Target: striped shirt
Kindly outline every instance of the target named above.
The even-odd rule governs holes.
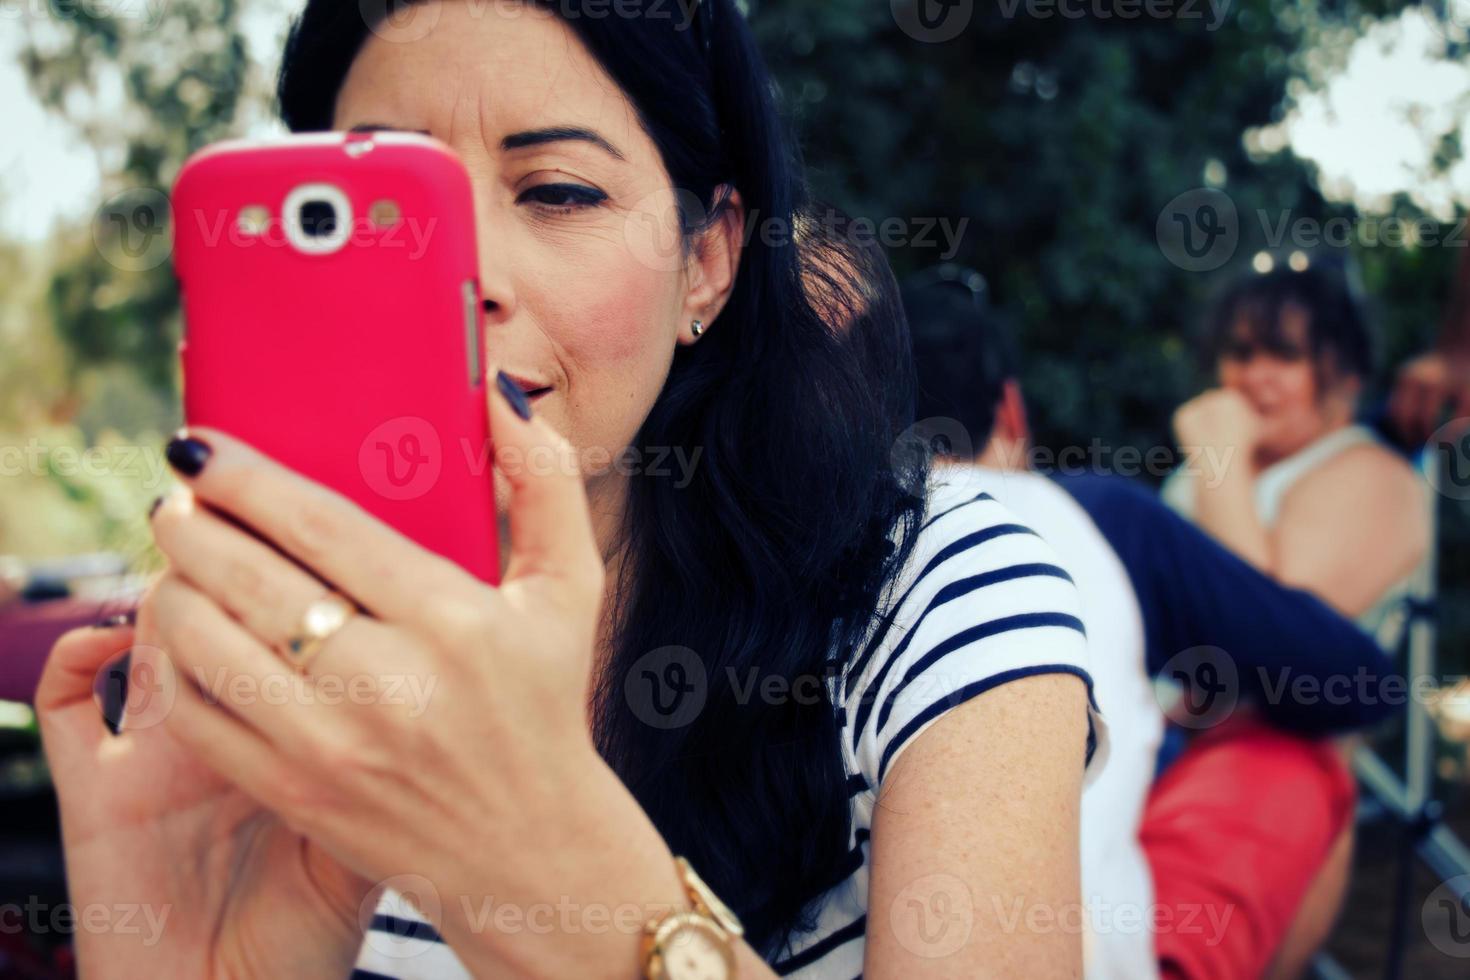
[[[833,679],[831,693],[840,721],[851,811],[848,874],[820,899],[813,930],[794,936],[771,964],[778,974],[809,980],[849,980],[862,974],[867,920],[869,844],[877,794],[902,751],[946,712],[996,686],[1018,678],[1051,673],[1073,674],[1086,681],[1089,697],[1088,781],[1106,758],[1106,728],[1093,699],[1077,589],[1049,546],[987,494],[938,469],[931,483],[928,511],[905,567],[888,582],[870,634],[847,655],[844,670]],[[401,980],[454,980],[469,976],[449,949],[402,896],[391,890],[384,895],[360,951],[354,978],[392,977]]]

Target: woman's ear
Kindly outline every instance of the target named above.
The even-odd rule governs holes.
[[[708,226],[696,240],[686,267],[689,285],[677,341],[682,344],[692,344],[714,324],[734,287],[742,253],[745,222],[745,211],[739,191],[729,186],[728,193]],[[723,188],[716,191],[716,200],[720,201]],[[697,321],[700,325],[697,330],[693,326]]]

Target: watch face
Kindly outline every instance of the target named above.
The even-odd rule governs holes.
[[[729,980],[734,975],[733,958],[728,939],[719,935],[709,924],[693,919],[673,930],[661,946],[664,973],[668,980]]]

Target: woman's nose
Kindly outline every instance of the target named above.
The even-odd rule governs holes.
[[[509,321],[514,314],[515,306],[514,293],[510,286],[509,277],[503,271],[493,268],[493,263],[488,263],[482,258],[480,264],[480,283],[481,305],[486,327],[497,326]]]
[[[1247,361],[1243,375],[1247,387],[1254,389],[1266,387],[1274,383],[1275,371],[1275,366],[1270,359],[1259,354],[1255,354]]]
[[[495,203],[477,189],[475,195],[477,261],[481,304],[485,327],[489,328],[508,322],[516,311],[516,297],[506,241],[509,227],[502,228],[503,217],[494,213]]]
[[[1272,374],[1272,362],[1268,357],[1264,357],[1259,354],[1251,354],[1251,359],[1245,362],[1245,382],[1258,382],[1269,381]]]

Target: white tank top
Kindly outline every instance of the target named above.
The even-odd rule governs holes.
[[[1274,527],[1284,500],[1292,486],[1311,471],[1345,450],[1361,444],[1381,444],[1380,440],[1374,431],[1364,425],[1354,424],[1331,431],[1297,452],[1270,465],[1257,476],[1254,486],[1254,499],[1257,516],[1268,529]],[[1358,625],[1375,637],[1382,646],[1391,651],[1400,640],[1407,618],[1406,598],[1411,594],[1412,574],[1396,582],[1367,610],[1355,618]],[[1166,479],[1161,491],[1164,501],[1177,512],[1193,520],[1195,516],[1195,483],[1187,474],[1177,470]]]

